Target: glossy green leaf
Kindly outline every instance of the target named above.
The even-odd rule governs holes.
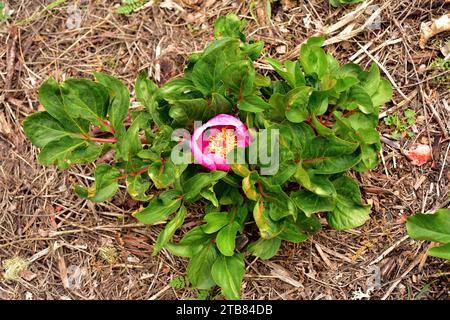
[[[26,118],[23,124],[24,131],[26,135],[35,146],[42,148],[50,142],[58,140],[66,136],[69,136],[81,138],[80,134],[74,133],[63,127],[63,125],[54,118],[47,112],[37,112],[32,114]]]
[[[238,98],[247,96],[251,94],[253,89],[253,83],[255,76],[255,71],[252,63],[248,60],[240,60],[242,61],[231,62],[223,71],[223,75],[222,77],[225,88],[231,90]],[[251,100],[255,102],[256,97]]]
[[[101,127],[104,127],[103,122],[107,120],[106,117],[109,105],[109,93],[107,88],[101,84],[87,79],[69,79],[64,81],[61,86],[62,98],[66,107],[67,112],[73,117],[85,119]]]
[[[230,220],[230,219],[229,215],[225,212],[212,212],[205,215],[204,219],[207,223],[204,225],[202,227],[203,232],[207,234],[211,234],[216,232],[218,231],[228,224],[229,224]]]
[[[83,119],[78,119],[70,113],[70,106],[68,106],[64,98],[63,100],[62,91],[60,86],[52,77],[42,84],[39,90],[39,100],[49,114],[58,121],[59,121],[64,128],[71,132],[80,133],[86,134],[89,129],[89,122]]]
[[[450,243],[449,243],[429,249],[428,253],[429,255],[434,257],[441,258],[445,259],[450,260]]]
[[[413,216],[408,217],[407,221],[406,226],[408,233],[412,238],[420,240],[425,240],[437,242],[445,244],[450,243],[450,209],[439,209],[436,213],[432,214],[417,214]]]
[[[222,75],[225,68],[231,63],[239,59],[239,40],[234,38],[223,38],[213,42],[206,48],[201,57],[195,64],[192,71],[192,80],[196,88],[206,96],[214,92],[219,93],[224,93]]]
[[[216,239],[216,243],[217,247],[221,253],[226,256],[232,256],[234,253],[236,238],[237,233],[241,227],[237,221],[233,221],[233,222],[227,225],[220,230],[217,235]]]
[[[216,21],[214,25],[214,34],[215,38],[224,37],[233,37],[241,39],[243,41],[245,41],[245,36],[242,31],[246,24],[244,20],[242,20],[234,14],[229,14],[225,16],[220,16]]]
[[[261,112],[267,110],[271,108],[270,104],[266,102],[260,97],[255,95],[250,95],[252,96],[246,96],[239,100],[237,105],[240,110],[248,112],[255,112],[253,113]]]
[[[245,269],[244,258],[242,254],[236,254],[232,256],[225,256],[221,255],[217,258],[212,267],[211,272],[213,278],[216,284],[220,286],[223,294],[227,299],[231,300],[235,300],[240,299],[240,293],[241,283],[244,277]]]
[[[140,73],[136,81],[135,88],[136,96],[139,102],[145,106],[149,112],[151,117],[157,126],[160,127],[164,125],[163,120],[158,110],[158,103],[156,99],[156,95],[158,90],[158,88],[155,83],[148,78],[146,73]]]
[[[170,159],[164,159],[152,162],[149,168],[148,173],[150,178],[154,183],[156,188],[161,189],[167,188],[173,186],[175,178],[175,174],[174,173],[175,167],[173,163]]]
[[[60,169],[64,169],[72,164],[85,163],[94,161],[102,152],[102,147],[83,139],[74,138],[66,136],[58,140],[55,140],[47,143],[41,151],[38,157],[39,162],[44,165],[49,165],[56,164]]]
[[[143,178],[142,175],[134,175],[132,176],[128,176],[125,181],[128,194],[135,200],[137,201],[141,201],[145,202],[150,200],[153,196],[151,195],[147,195],[146,193],[149,189],[151,184],[148,180],[148,179]]]
[[[167,223],[166,227],[162,230],[158,237],[154,246],[152,255],[155,255],[168,243],[175,233],[177,229],[181,227],[183,223],[187,213],[186,207],[182,205],[179,210],[175,216],[171,221]]]
[[[390,101],[392,97],[393,92],[391,84],[388,80],[384,79],[382,79],[379,84],[378,88],[375,94],[371,96],[372,102],[374,106],[380,106]]]
[[[117,128],[123,126],[123,122],[128,113],[128,109],[130,102],[130,94],[128,88],[119,80],[113,77],[103,73],[94,72],[95,79],[108,89],[110,97],[110,102],[108,112],[109,116],[109,120],[113,128]]]
[[[327,220],[330,226],[335,229],[340,230],[355,228],[361,226],[368,220],[371,209],[371,205],[366,205],[362,203],[361,195],[358,184],[351,178],[346,176],[343,176],[333,181],[337,194],[335,201],[336,205],[332,212],[327,214]]]
[[[273,257],[278,251],[280,247],[281,243],[281,239],[277,238],[267,239],[262,239],[262,238],[252,243],[248,246],[248,251],[253,255],[263,260],[267,260]]]
[[[208,245],[209,245],[212,239],[212,236],[207,234],[203,232],[202,226],[197,226],[186,233],[179,243],[167,243],[166,248],[173,254],[177,256],[188,257],[192,257],[203,248]]]
[[[297,123],[302,122],[308,118],[308,109],[307,109],[309,98],[312,92],[312,88],[304,86],[298,87],[290,91],[287,95],[287,101],[285,113],[287,119],[292,122]]]
[[[332,211],[335,205],[333,198],[329,197],[322,197],[314,193],[310,192],[298,191],[299,192],[294,192],[290,194],[291,198],[297,206],[299,208],[308,216],[310,216],[314,213]]]
[[[285,213],[282,211],[282,207],[278,207],[276,203],[269,204],[269,206],[273,206],[268,211],[266,206],[267,202],[263,199],[259,199],[256,203],[254,207],[253,213],[253,217],[258,228],[262,239],[270,239],[275,237],[282,231],[282,227],[280,223],[278,223],[272,219],[270,215],[270,210],[274,215],[279,212],[280,216]]]
[[[165,221],[171,214],[178,210],[181,204],[181,196],[178,190],[170,190],[162,193],[156,198],[153,198],[149,203],[147,207],[141,210],[134,213],[133,216],[141,222],[145,224],[153,224],[157,222]]]
[[[212,171],[209,173],[200,173],[196,175],[188,180],[183,184],[183,190],[185,190],[184,199],[185,201],[190,202],[194,200],[200,193],[203,189],[210,186],[215,184],[220,179],[227,175],[227,172],[219,171]]]
[[[118,169],[108,164],[101,164],[96,167],[95,173],[95,184],[89,188],[85,188],[78,185],[75,189],[76,193],[80,196],[88,199],[94,202],[102,202],[112,198],[118,190],[118,178],[121,174]]]
[[[187,267],[187,273],[189,281],[193,286],[199,289],[208,289],[216,284],[211,275],[213,265],[217,259],[218,254],[215,246],[210,243],[206,245],[191,258]]]

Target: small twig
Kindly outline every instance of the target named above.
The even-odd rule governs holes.
[[[167,285],[155,294],[148,299],[151,300],[155,300],[160,296],[166,291],[170,289],[172,287],[169,285]]]
[[[16,44],[18,37],[18,29],[16,26],[12,26],[10,30],[11,39],[9,43],[8,42],[9,46],[7,53],[7,69],[6,74],[5,85],[4,89],[7,90],[11,89],[11,84],[14,74],[15,69],[16,51],[17,49]]]
[[[423,254],[427,254],[427,250],[425,250],[422,254],[417,256],[415,260],[410,264],[405,272],[391,285],[385,294],[381,299],[382,300],[386,300],[390,295],[393,291],[404,278],[419,264],[422,259]]]
[[[330,261],[327,256],[323,251],[321,247],[318,243],[314,243],[315,246],[317,251],[324,262],[331,270],[336,270],[336,266],[333,265]]]
[[[392,245],[387,249],[377,258],[368,264],[368,266],[375,264],[379,262],[383,259],[399,245],[404,241],[410,237],[407,235],[406,235]]]
[[[442,165],[439,175],[438,179],[438,183],[441,180],[444,169],[446,164],[447,158],[449,152],[450,146],[450,142],[447,147],[444,159]]]
[[[393,77],[392,76],[386,68],[369,52],[364,48],[361,44],[357,43],[360,48],[364,51],[369,58],[377,64],[379,68],[383,71],[390,81],[394,87],[398,92],[405,100],[410,101],[409,99],[403,92],[397,84]]]

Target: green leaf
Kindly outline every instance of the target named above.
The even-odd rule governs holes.
[[[150,121],[150,118],[148,113],[144,111],[138,112],[133,113],[133,121],[131,125],[125,133],[125,130],[116,132],[116,136],[118,140],[116,146],[118,153],[117,157],[125,160],[126,161],[130,161],[131,157],[138,154],[142,150],[142,146],[139,134],[140,134],[141,129],[147,127]]]
[[[136,81],[135,88],[136,96],[139,102],[145,106],[149,112],[153,120],[158,127],[163,127],[164,123],[158,110],[158,103],[156,100],[156,95],[158,88],[155,83],[148,78],[146,73],[140,73]]]
[[[343,176],[333,181],[337,194],[335,201],[337,202],[332,212],[327,214],[327,220],[330,226],[335,229],[340,230],[355,228],[361,226],[368,220],[371,209],[371,205],[364,205],[362,202],[361,195],[358,184],[351,178],[346,176]]]
[[[354,4],[359,3],[365,1],[363,0],[329,0],[331,5],[334,7],[337,7],[341,5],[350,4]]]
[[[66,107],[67,112],[73,117],[85,119],[98,126],[104,128],[103,121],[105,121],[108,110],[109,102],[109,94],[107,88],[101,84],[87,79],[68,79],[62,83],[61,87],[62,89],[62,98]]]
[[[214,114],[214,115],[219,114],[227,114],[232,113],[232,105],[228,99],[222,95],[217,93],[212,93],[210,107]]]
[[[267,260],[275,256],[279,249],[281,244],[281,239],[277,238],[267,239],[263,239],[261,238],[255,242],[251,243],[248,247],[248,251],[253,255],[263,260]]]
[[[83,119],[78,119],[70,114],[66,103],[63,99],[62,95],[61,88],[57,82],[52,78],[50,78],[42,84],[39,90],[39,99],[40,103],[44,106],[45,110],[54,118],[59,121],[64,128],[71,132],[86,134],[89,130],[89,122]]]
[[[132,215],[141,222],[145,224],[153,224],[157,222],[164,221],[173,213],[178,210],[181,204],[181,197],[180,193],[176,190],[170,190],[164,192],[160,194],[158,198],[152,199],[147,207],[142,210],[136,212]]]
[[[228,174],[227,172],[221,171],[212,171],[209,173],[201,173],[197,174],[188,180],[183,184],[183,189],[185,192],[183,199],[187,202],[193,202],[196,198],[204,188],[209,187],[214,184]]]
[[[213,186],[208,189],[201,191],[200,195],[211,202],[215,207],[219,207],[220,206],[219,201],[216,196]]]
[[[346,110],[353,110],[357,108],[366,114],[370,114],[375,112],[374,106],[371,98],[364,88],[358,85],[354,85],[350,90],[347,95],[343,95],[345,97],[338,102],[338,106]]]
[[[256,203],[254,207],[253,213],[253,217],[258,228],[262,239],[270,239],[275,237],[282,231],[280,223],[278,223],[272,219],[269,213],[270,211],[266,209],[266,203],[263,199],[259,199]],[[273,204],[272,212],[278,209],[280,212],[282,209]]]
[[[161,232],[158,236],[156,243],[155,243],[152,255],[154,256],[168,243],[175,233],[177,229],[181,227],[183,223],[187,213],[186,207],[182,205],[176,215],[166,226]]]
[[[204,51],[200,59],[195,64],[192,71],[192,80],[196,88],[205,96],[207,96],[214,92],[219,93],[223,93],[223,80],[222,76],[224,70],[230,63],[239,59],[239,40],[234,38],[222,38],[211,43]]]
[[[250,95],[253,90],[253,84],[255,77],[255,71],[252,63],[248,60],[240,60],[242,61],[237,61],[230,64],[224,69],[222,77],[225,88],[231,90],[238,98]]]
[[[285,217],[290,216],[295,220],[297,215],[297,210],[295,205],[285,192],[284,192],[280,186],[273,186],[272,192],[267,190],[265,185],[264,192],[264,197],[259,201],[264,201],[264,205],[265,211],[272,220],[276,221],[280,220]]]
[[[302,122],[308,118],[308,110],[307,108],[310,95],[311,95],[312,89],[311,87],[301,86],[303,87],[298,87],[290,91],[287,95],[287,101],[285,113],[287,119],[292,122],[297,123]]]
[[[141,201],[145,202],[150,200],[150,199],[154,196],[145,194],[150,187],[151,183],[147,180],[142,177],[142,175],[135,175],[133,176],[128,176],[126,179],[126,186],[128,194],[135,200],[137,201]]]
[[[428,252],[429,255],[431,256],[445,259],[450,260],[450,243],[447,243],[447,244],[436,247],[431,248]]]
[[[413,216],[408,217],[406,225],[407,230],[409,235],[413,238],[419,240],[425,240],[437,242],[445,244],[450,243],[450,209],[439,209],[436,213],[432,214],[417,214]]]
[[[389,81],[385,79],[382,79],[379,84],[377,91],[374,95],[371,96],[373,106],[380,106],[390,101],[392,97],[393,92],[392,87]]]
[[[365,91],[369,95],[371,96],[375,94],[378,90],[381,78],[380,75],[380,71],[376,63],[373,63],[370,70],[367,75],[367,77],[361,86]]]
[[[287,241],[294,243],[299,243],[304,241],[308,239],[308,236],[301,231],[303,231],[298,224],[291,219],[285,219],[284,224],[283,231],[279,234],[278,238]]]
[[[102,151],[102,147],[82,139],[74,138],[66,136],[58,140],[52,141],[46,144],[39,154],[38,159],[41,164],[46,165],[56,164],[60,169],[64,169],[73,164],[92,162],[99,156]]]
[[[241,52],[245,54],[253,61],[257,59],[257,58],[261,56],[261,53],[264,47],[264,42],[262,41],[252,41],[252,40],[248,43],[241,44]],[[267,85],[267,82],[263,85],[260,86],[269,86],[270,84],[270,78],[265,78],[268,79],[269,83]]]
[[[71,132],[64,128],[62,124],[60,123],[47,112],[37,112],[32,114],[26,118],[23,124],[24,131],[26,135],[35,146],[42,148],[50,142],[58,140],[66,136],[81,137],[75,133]]]
[[[267,110],[271,108],[270,104],[266,102],[260,97],[255,95],[250,95],[252,96],[246,96],[239,100],[237,105],[240,110],[248,112],[252,112],[256,113],[261,112]]]
[[[247,198],[251,200],[256,201],[259,199],[260,195],[255,186],[255,184],[259,178],[259,174],[255,171],[251,171],[242,181],[242,189],[247,197]]]
[[[173,163],[170,158],[168,159],[164,159],[154,162],[150,165],[148,173],[156,188],[161,189],[167,188],[173,186],[174,181],[175,177],[174,173],[175,167]]]
[[[361,160],[361,154],[358,148],[358,143],[351,142],[332,136],[324,137],[318,136],[313,139],[304,148],[302,156],[304,169],[308,169],[317,174],[333,174],[347,171],[355,165]]]
[[[212,212],[205,215],[204,219],[207,223],[204,225],[202,227],[203,232],[207,234],[211,234],[216,232],[220,230],[230,222],[230,218],[228,214],[225,212]]]
[[[94,75],[97,81],[103,85],[108,89],[110,97],[110,103],[108,111],[109,116],[109,120],[113,128],[117,128],[123,126],[123,121],[127,115],[130,102],[130,94],[128,88],[119,80],[111,76],[102,73],[94,72]]]
[[[314,213],[332,211],[334,208],[334,203],[333,198],[327,197],[321,197],[314,193],[310,192],[299,191],[297,192],[292,192],[290,195],[291,198],[297,206],[299,208],[309,217]]]
[[[329,177],[322,175],[315,175],[307,171],[303,168],[301,162],[297,166],[297,170],[294,175],[295,180],[301,185],[308,190],[320,196],[327,197],[335,197],[336,191],[333,185],[329,180]]]
[[[187,267],[187,273],[189,281],[195,288],[202,289],[208,289],[215,285],[215,281],[213,279],[211,275],[212,267],[218,256],[215,246],[211,244],[207,244],[198,252],[192,256]]]
[[[95,173],[95,183],[91,188],[86,188],[79,186],[75,186],[75,192],[83,198],[87,198],[93,202],[102,202],[112,198],[118,190],[118,178],[121,174],[118,169],[108,164],[101,164],[96,167]]]
[[[327,56],[325,52],[321,47],[323,44],[325,39],[321,37],[314,37],[309,39],[305,44],[302,44],[300,51],[300,61],[304,72],[308,75],[315,75],[320,78],[328,72],[328,60]]]
[[[241,283],[244,277],[245,269],[244,258],[242,254],[236,254],[232,256],[224,256],[220,255],[214,263],[211,270],[211,273],[215,283],[221,287],[222,292],[227,299],[231,300],[235,300],[240,299],[240,291]]]
[[[214,38],[227,37],[233,37],[238,38],[245,42],[246,41],[245,36],[242,31],[247,23],[234,14],[231,13],[225,16],[220,16],[216,21],[214,25]]]
[[[271,58],[266,58],[266,60],[284,80],[286,80],[289,85],[293,88],[298,86],[302,86],[306,84],[305,78],[301,70],[300,65],[297,61],[286,61],[283,66],[279,61]]]
[[[237,233],[241,227],[237,221],[233,221],[233,222],[227,225],[220,230],[217,235],[216,240],[216,244],[220,252],[225,256],[232,256],[234,253],[236,238]]]
[[[311,215],[310,217],[306,216],[303,212],[299,212],[297,219],[296,224],[301,232],[316,232],[320,231],[322,227],[319,218],[315,215]]]
[[[173,254],[177,256],[192,257],[203,248],[208,245],[209,245],[211,240],[212,240],[212,236],[204,233],[202,229],[203,226],[197,226],[184,235],[183,239],[178,243],[167,243],[166,248]]]
[[[321,115],[325,113],[328,109],[329,98],[328,100],[328,98],[329,94],[325,92],[321,91],[313,91],[310,96],[309,100],[308,105],[309,110],[311,111],[313,115]]]

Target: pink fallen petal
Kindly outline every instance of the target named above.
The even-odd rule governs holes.
[[[408,160],[410,160],[413,165],[420,166],[424,164],[430,160],[431,156],[431,148],[427,145],[423,144],[419,144],[418,146],[413,149],[407,150],[403,150],[403,154],[405,155]]]

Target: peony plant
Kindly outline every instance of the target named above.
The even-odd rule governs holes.
[[[71,164],[91,163],[110,150],[114,153],[114,160],[96,165],[94,185],[88,186],[75,186],[75,193],[95,203],[111,199],[123,183],[132,199],[143,203],[143,207],[132,215],[144,224],[166,223],[153,247],[153,255],[164,249],[175,255],[188,258],[187,277],[193,288],[209,289],[217,285],[227,299],[238,299],[245,270],[246,254],[269,260],[276,254],[283,241],[298,243],[307,240],[309,235],[320,230],[324,220],[332,228],[341,230],[359,227],[369,219],[371,207],[363,202],[357,181],[348,174],[352,171],[364,172],[377,166],[380,141],[377,129],[379,107],[391,99],[392,90],[389,82],[382,78],[375,63],[367,72],[355,64],[342,65],[322,48],[324,38],[312,38],[302,45],[299,60],[282,62],[269,58],[262,60],[263,42],[250,40],[242,33],[245,23],[234,14],[218,18],[214,30],[215,39],[202,52],[191,55],[181,77],[176,78],[159,87],[143,74],[139,75],[135,87],[136,98],[144,107],[129,114],[130,94],[126,86],[116,78],[102,73],[94,73],[94,79],[68,79],[61,83],[51,79],[44,82],[39,91],[39,101],[47,111],[31,114],[23,124],[25,133],[32,143],[41,149],[38,159],[42,165],[55,165],[64,170]],[[187,232],[182,227],[193,203],[204,207],[203,219]],[[256,70],[253,61],[266,62],[274,70],[266,73]]]

